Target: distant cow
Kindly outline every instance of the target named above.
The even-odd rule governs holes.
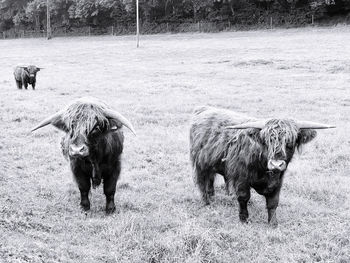
[[[41,122],[32,131],[36,130],[50,124],[67,133],[62,139],[61,145],[63,154],[69,159],[72,172],[78,185],[81,195],[81,208],[85,210],[90,210],[90,203],[88,195],[92,184],[95,189],[100,183],[103,178],[103,187],[106,198],[106,212],[111,213],[115,211],[114,197],[116,189],[116,185],[121,169],[121,163],[120,159],[123,149],[124,136],[121,127],[125,126],[135,134],[133,126],[126,118],[116,111],[112,110],[104,103],[94,98],[82,98],[72,102],[67,108],[54,114]]]
[[[295,149],[317,137],[315,129],[322,129],[333,128],[333,126],[311,122],[299,121],[288,119],[276,119],[260,120],[241,115],[231,111],[209,107],[201,107],[195,110],[190,130],[190,156],[194,171],[194,176],[205,204],[209,204],[209,197],[214,195],[214,181],[216,172],[223,175],[229,189],[234,189],[239,205],[239,217],[242,222],[246,222],[248,218],[247,204],[250,198],[250,188],[254,188],[258,193],[265,196],[268,213],[268,222],[275,226],[277,226],[276,211],[279,201],[280,190],[282,185],[283,176],[293,156]]]
[[[32,85],[33,90],[35,89],[36,81],[36,75],[39,70],[42,69],[33,65],[31,65],[27,67],[22,67],[20,66],[16,67],[14,71],[14,75],[16,83],[18,89],[22,89],[22,86],[23,84],[26,90],[28,86],[28,84]]]

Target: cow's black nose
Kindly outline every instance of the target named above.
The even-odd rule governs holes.
[[[287,167],[287,165],[285,161],[283,160],[269,160],[268,163],[268,169],[271,170],[275,170],[284,171]]]
[[[73,145],[73,144],[69,146],[69,155],[72,156],[79,156],[84,157],[89,155],[89,151],[88,147],[84,144],[80,145]]]

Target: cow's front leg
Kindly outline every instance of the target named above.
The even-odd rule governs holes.
[[[35,88],[36,82],[33,82],[32,85],[32,89],[35,90]]]
[[[279,198],[280,192],[278,189],[274,194],[267,196],[265,196],[266,200],[266,205],[268,212],[268,223],[273,227],[277,227],[278,225],[278,223],[276,215],[276,210],[278,206],[279,202]]]
[[[28,88],[28,84],[25,80],[23,83],[26,90]]]
[[[250,198],[250,186],[245,182],[237,182],[236,187],[236,194],[239,205],[239,218],[242,223],[246,223],[248,219],[249,215],[247,207],[248,202]]]
[[[115,207],[114,198],[116,190],[116,186],[120,171],[120,165],[117,166],[116,170],[109,174],[104,174],[103,179],[104,193],[106,197],[106,213],[109,214],[113,213],[114,212],[116,208]]]
[[[81,173],[77,173],[79,174],[74,174],[80,191],[81,196],[81,200],[80,205],[83,210],[86,211],[90,210],[90,204],[89,197],[88,197],[91,186],[91,184],[89,176],[86,175]]]

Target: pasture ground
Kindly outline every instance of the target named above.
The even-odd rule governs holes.
[[[136,50],[134,37],[99,37],[10,40],[0,41],[0,108],[1,112],[0,161],[0,262],[241,262],[350,262],[350,142],[349,138],[350,122],[350,27],[336,27],[332,28],[310,28],[268,31],[235,32],[214,34],[142,35],[140,48]],[[217,193],[210,207],[202,205],[192,179],[188,151],[188,128],[192,110],[197,105],[208,105],[222,107],[258,117],[285,117],[323,122],[337,125],[337,129],[319,131],[316,139],[305,147],[301,155],[296,155],[286,174],[278,212],[279,227],[275,229],[268,227],[264,198],[254,192],[249,206],[250,224],[242,225],[238,219],[238,207],[235,200],[225,195],[221,178],[217,182]],[[101,187],[91,193],[92,210],[86,214],[79,210],[79,192],[72,178],[68,163],[61,154],[59,144],[62,133],[52,127],[46,127],[31,134],[30,128],[74,99],[83,96],[94,96],[104,100],[130,119],[138,133],[137,138],[125,129],[126,138],[122,173],[116,195],[117,213],[107,217],[104,212],[105,200]],[[17,90],[12,74],[14,66],[32,64],[46,68],[38,73],[37,90]]]

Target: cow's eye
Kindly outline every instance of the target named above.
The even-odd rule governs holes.
[[[102,131],[101,127],[98,125],[96,125],[92,130],[90,133],[91,136],[95,136],[101,133]]]
[[[289,143],[288,145],[287,143],[287,149],[292,150],[294,148],[293,144]]]
[[[96,125],[98,126],[95,126],[93,130],[91,131],[95,133],[102,131],[101,130],[100,126]]]

